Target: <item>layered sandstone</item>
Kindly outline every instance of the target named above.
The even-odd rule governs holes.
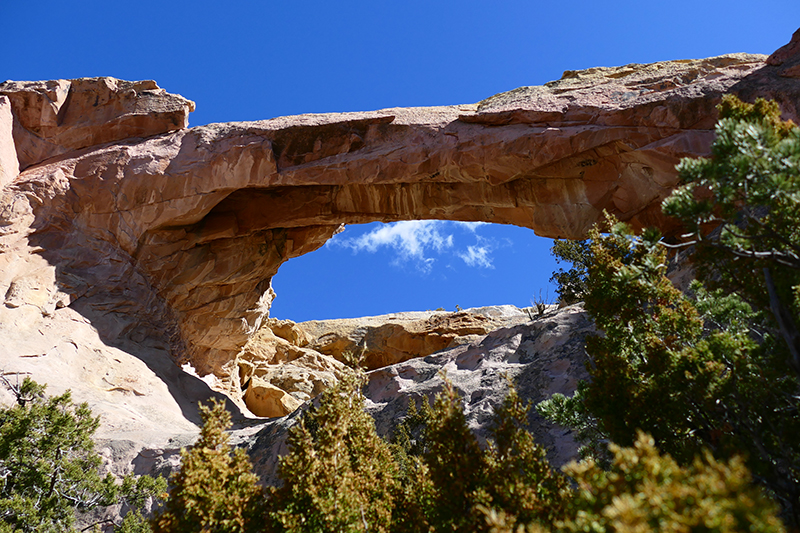
[[[712,137],[716,105],[722,93],[733,92],[749,99],[761,94],[779,99],[788,118],[796,116],[800,83],[795,74],[798,54],[792,44],[767,62],[764,56],[737,54],[714,58],[566,72],[561,80],[538,87],[522,88],[469,105],[286,117],[264,121],[183,128],[191,102],[163,91],[152,82],[124,82],[107,78],[28,83],[8,82],[0,85],[0,152],[5,184],[0,201],[1,292],[8,310],[31,304],[46,314],[66,305],[90,319],[106,343],[157,337],[168,343],[176,359],[190,362],[202,376],[213,372],[224,379],[236,372],[235,357],[267,316],[272,296],[269,281],[284,261],[320,247],[342,224],[417,219],[444,219],[515,224],[549,237],[580,237],[605,209],[638,226],[656,224],[668,233],[673,227],[660,213],[660,202],[676,183],[674,165],[681,157],[707,154]],[[16,177],[8,139],[8,105],[10,101],[14,150],[22,172]]]
[[[439,314],[299,326],[267,318],[272,296],[270,280],[284,261],[320,247],[342,224],[427,218],[517,224],[547,236],[580,237],[605,209],[638,226],[656,224],[668,233],[674,228],[660,214],[659,203],[675,184],[674,164],[683,156],[707,155],[719,95],[730,91],[749,101],[760,95],[779,100],[786,118],[798,119],[800,96],[800,32],[770,58],[741,54],[704,59],[566,72],[562,79],[539,87],[525,87],[469,105],[288,117],[256,122],[185,127],[194,104],[149,82],[127,82],[110,78],[0,83],[0,370],[7,375],[31,375],[55,394],[68,389],[101,417],[99,447],[115,472],[166,473],[177,463],[178,449],[194,440],[199,422],[197,404],[224,391],[241,407],[264,416],[294,414],[268,421],[235,416],[237,440],[247,446],[265,479],[274,474],[278,454],[286,451],[285,434],[307,401],[345,373],[345,354],[363,352],[377,368],[369,376],[369,407],[384,432],[404,411],[410,399],[429,399],[441,386],[442,369],[464,397],[471,426],[479,431],[502,396],[505,373],[517,382],[524,398],[542,399],[554,391],[569,394],[584,374],[582,342],[591,327],[579,307],[536,318],[512,309],[504,325],[485,313]],[[571,437],[532,418],[536,434],[560,463],[575,450]]]
[[[195,110],[194,103],[180,96],[167,93],[151,80],[132,82],[108,77],[27,82],[6,81],[0,84],[0,94],[9,99],[14,110],[13,136],[20,170],[55,156],[78,149],[131,138],[143,138],[188,127],[188,113]]]

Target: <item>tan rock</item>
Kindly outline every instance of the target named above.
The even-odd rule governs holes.
[[[188,112],[194,111],[194,103],[180,96],[168,94],[153,81],[131,82],[108,77],[38,82],[23,82],[7,81],[0,84],[0,93],[11,100],[16,119],[14,134],[20,167],[24,169],[54,156],[85,147],[137,137],[147,137],[188,127]]]
[[[307,346],[310,341],[306,332],[294,322],[290,320],[280,320],[273,318],[268,318],[265,322],[264,327],[268,328],[272,331],[274,335],[285,340],[292,345],[300,347]]]
[[[300,343],[308,344],[306,333],[291,321],[276,321],[270,318],[256,334],[251,337],[244,348],[237,356],[235,360],[237,371],[235,375],[230,375],[225,382],[224,389],[229,396],[235,400],[242,397],[242,390],[247,390],[251,381],[255,377],[278,388],[300,400],[308,400],[334,384],[348,371],[347,367],[333,358],[322,354],[308,348],[299,346],[275,335],[271,328],[276,326],[279,330],[292,331]]]
[[[300,406],[302,402],[296,399],[281,389],[272,385],[258,377],[253,377],[244,395],[244,400],[249,410],[259,417],[277,417],[284,416],[292,412]]]
[[[19,163],[13,138],[13,117],[10,100],[4,96],[0,96],[0,189],[5,185],[13,180],[19,173]]]
[[[413,358],[426,356],[456,344],[459,338],[475,335],[484,335],[498,325],[485,316],[468,312],[455,313],[439,312],[417,313],[404,313],[355,319],[342,319],[306,322],[299,324],[312,339],[308,347],[343,362],[355,355],[363,358],[363,365],[370,370],[404,361]]]

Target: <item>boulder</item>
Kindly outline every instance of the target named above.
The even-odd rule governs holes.
[[[252,377],[244,396],[245,402],[249,410],[257,416],[264,417],[279,417],[284,416],[292,412],[303,403],[296,399],[281,389],[258,377]]]

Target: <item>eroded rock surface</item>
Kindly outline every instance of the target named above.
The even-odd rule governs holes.
[[[287,320],[268,319],[236,357],[237,372],[224,381],[226,394],[258,416],[283,416],[291,412],[303,401],[309,400],[338,381],[355,364],[373,370],[435,353],[451,347],[481,340],[491,331],[504,327],[516,326],[530,320],[537,314],[530,309],[524,311],[510,305],[471,309],[452,313],[443,311],[409,312],[361,318],[311,321],[297,324]]]
[[[509,381],[514,383],[522,398],[537,403],[558,392],[568,395],[573,393],[579,380],[587,378],[586,367],[585,338],[595,330],[579,304],[558,310],[551,308],[541,317],[510,305],[467,310],[463,313],[492,317],[505,325],[463,343],[424,357],[415,358],[369,372],[364,392],[368,410],[376,420],[377,429],[382,435],[391,436],[393,428],[406,414],[411,400],[419,407],[423,401],[432,402],[436,394],[442,390],[445,377],[450,382],[463,400],[468,423],[481,439],[485,438],[495,409],[506,397]],[[286,438],[288,429],[296,422],[299,411],[288,416],[265,423],[257,433],[241,438],[240,443],[247,447],[261,476],[269,482],[276,482],[277,456],[287,453]],[[574,439],[574,435],[541,419],[534,411],[529,416],[530,428],[539,443],[547,447],[549,460],[558,467],[576,457],[579,444]],[[396,319],[418,320],[423,313],[397,313]],[[379,317],[369,317],[365,322],[377,323]]]
[[[33,81],[0,83],[0,94],[9,99],[14,110],[13,136],[20,170],[55,156],[82,148],[138,137],[147,137],[186,128],[188,124],[188,114],[195,109],[194,103],[178,95],[168,94],[151,80],[133,82],[107,77],[67,80]]]

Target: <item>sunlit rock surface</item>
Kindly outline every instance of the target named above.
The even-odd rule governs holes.
[[[595,331],[581,305],[558,309],[551,305],[543,315],[511,306],[500,306],[465,310],[460,316],[489,317],[495,321],[495,328],[483,335],[464,336],[451,347],[423,357],[413,358],[369,372],[364,390],[367,408],[376,420],[377,430],[384,436],[391,437],[393,428],[405,415],[412,399],[419,407],[423,401],[431,403],[447,379],[463,400],[468,424],[484,440],[495,408],[505,399],[510,381],[514,383],[522,397],[535,403],[550,397],[554,393],[573,394],[579,380],[587,378],[585,338]],[[297,412],[289,416],[266,423],[256,434],[241,438],[241,443],[247,446],[261,474],[267,480],[276,481],[277,456],[287,452],[286,433],[298,416]],[[549,458],[557,467],[576,457],[578,446],[572,433],[548,423],[532,411],[529,415],[530,428],[538,442],[547,447]],[[377,325],[379,318],[390,324],[396,321],[416,322],[429,313],[401,313],[357,320]]]

